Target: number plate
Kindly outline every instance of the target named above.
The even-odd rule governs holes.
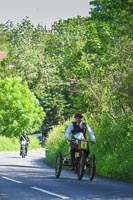
[[[77,152],[75,152],[75,156],[76,158],[79,157],[79,153]]]
[[[26,144],[26,141],[21,141],[21,144],[24,145]]]
[[[86,141],[79,141],[78,149],[88,149],[88,142]]]

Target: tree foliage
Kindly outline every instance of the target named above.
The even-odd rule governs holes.
[[[19,78],[6,78],[2,80],[0,80],[0,123],[1,124],[0,128],[0,132],[1,134],[9,137],[18,136],[23,132],[21,131],[25,129],[32,133],[33,132],[39,129],[42,124],[43,119],[45,115],[38,101],[34,95],[28,88],[26,83],[22,82],[23,81]]]
[[[8,50],[8,44],[9,46],[8,39],[8,35],[5,31],[4,28],[5,30],[5,25],[4,24],[0,24],[0,51],[2,51],[7,52]]]

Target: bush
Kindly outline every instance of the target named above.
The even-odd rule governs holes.
[[[56,156],[59,151],[61,151],[63,155],[64,154],[68,152],[69,152],[69,144],[70,143],[66,142],[65,135],[64,136],[65,132],[65,131],[67,127],[70,122],[67,121],[67,122],[61,125],[56,126],[49,132],[46,142],[46,163],[53,166],[54,168],[55,164]]]

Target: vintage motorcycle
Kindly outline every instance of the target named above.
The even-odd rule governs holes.
[[[81,180],[84,174],[85,170],[89,173],[89,179],[92,180],[93,180],[96,172],[96,161],[95,154],[91,154],[91,152],[87,158],[85,158],[85,152],[88,147],[89,142],[92,142],[88,140],[78,140],[78,150],[75,155],[75,168],[77,172],[78,180]],[[56,159],[55,174],[56,177],[59,178],[61,173],[62,167],[62,166],[66,166],[71,167],[71,161],[69,153],[68,153],[64,155],[63,156],[61,152],[58,152]],[[68,141],[73,141],[73,139]],[[85,168],[86,165],[86,169]],[[87,169],[88,167],[88,171]]]

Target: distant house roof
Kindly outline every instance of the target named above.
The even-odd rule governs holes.
[[[7,52],[0,52],[0,61],[1,61],[7,57]]]

